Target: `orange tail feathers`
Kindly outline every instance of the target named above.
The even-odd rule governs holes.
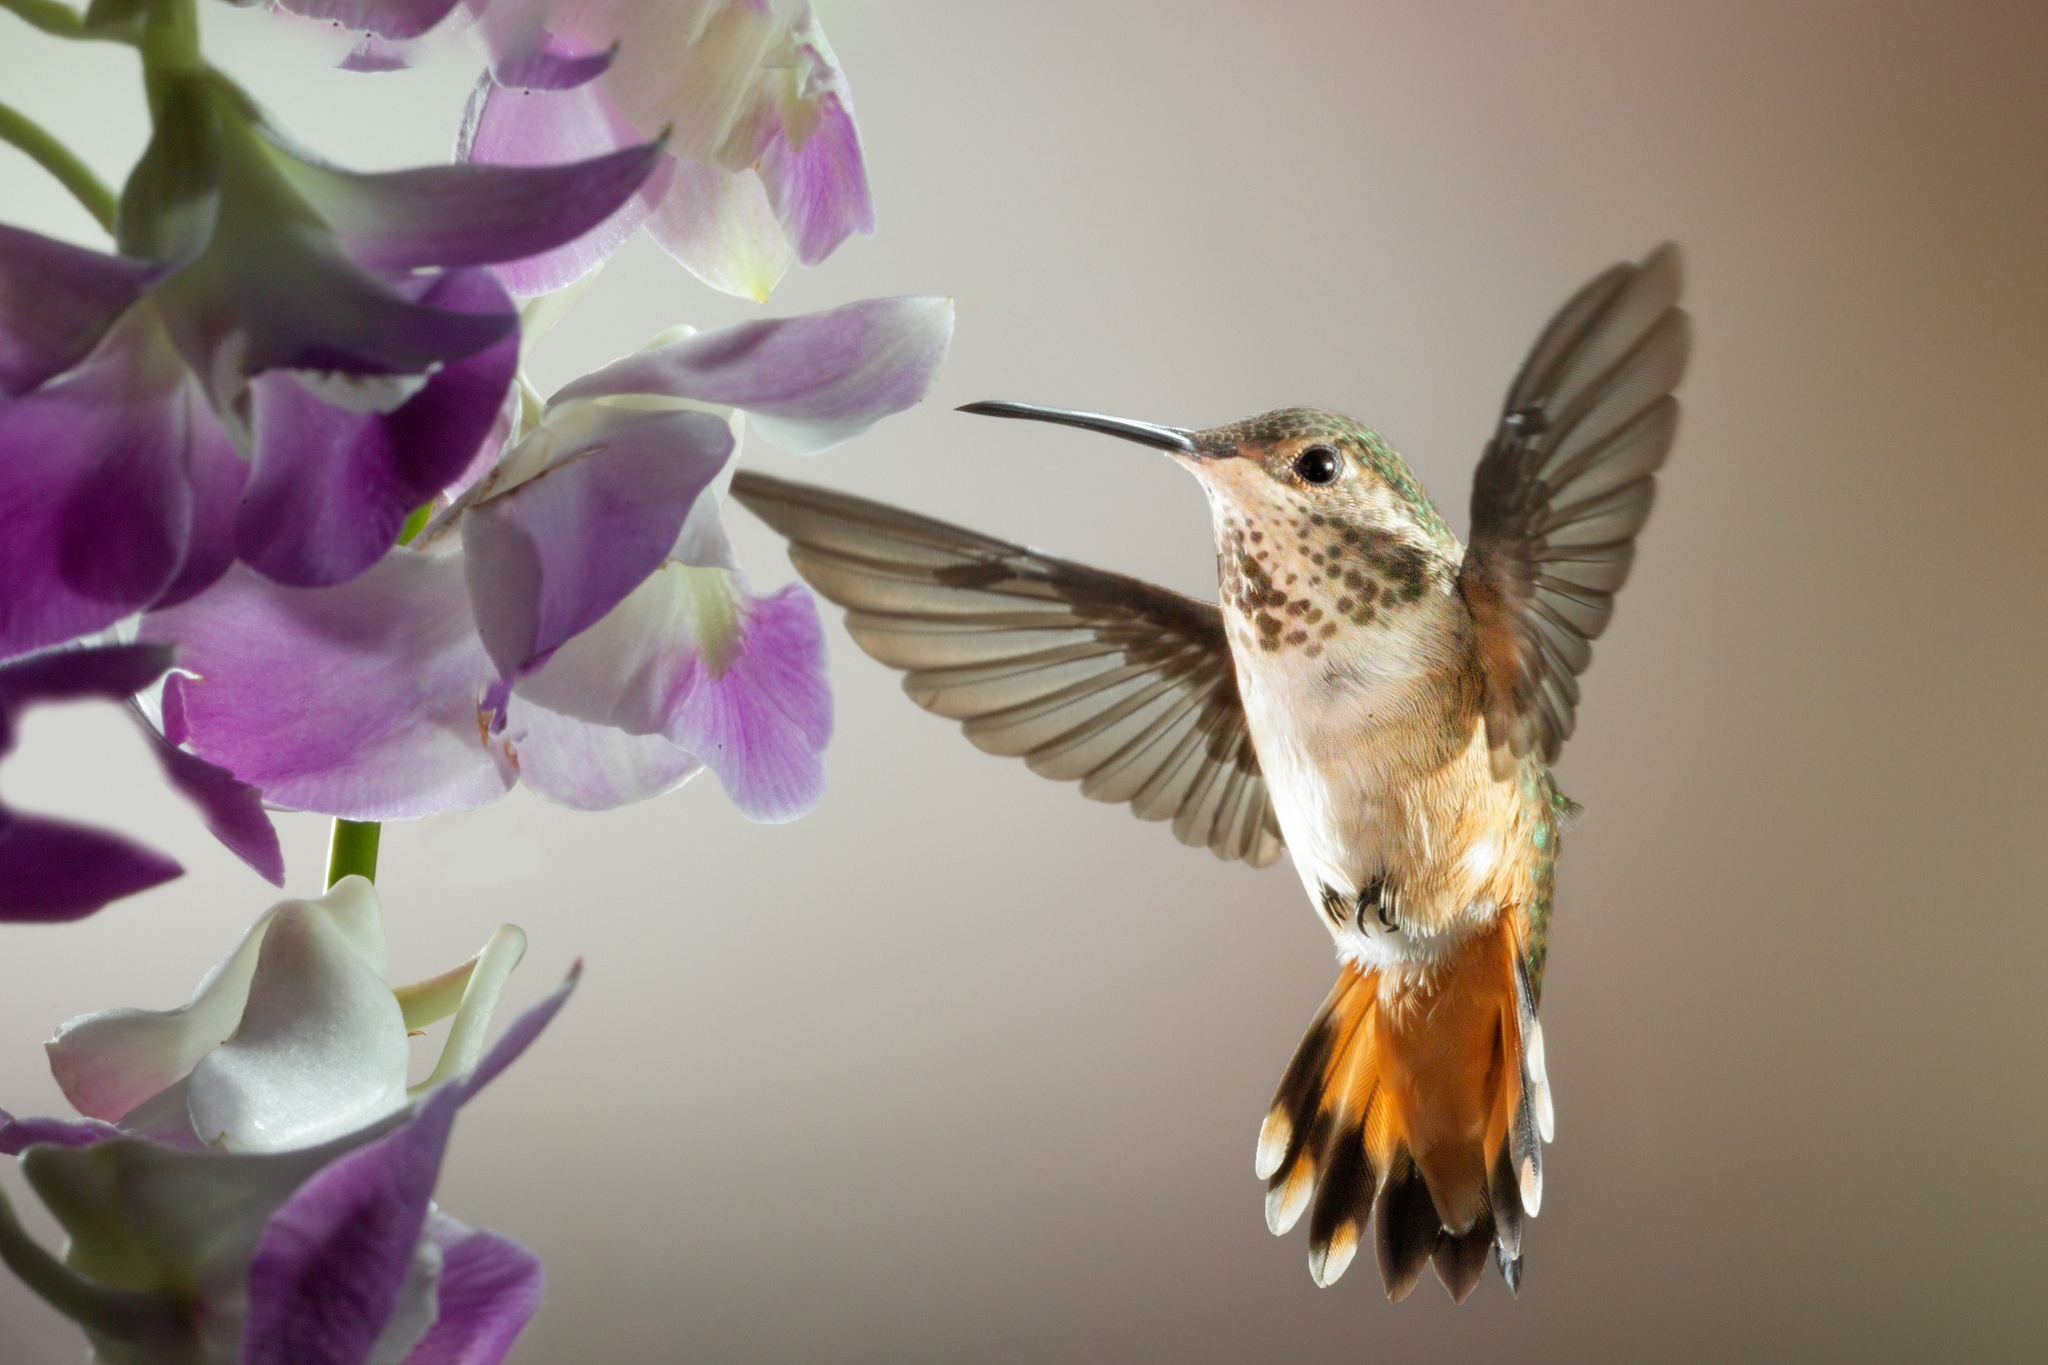
[[[1540,1034],[1511,917],[1504,915],[1494,927],[1462,943],[1450,959],[1405,979],[1348,963],[1299,1045],[1261,1130],[1256,1170],[1268,1183],[1266,1214],[1272,1232],[1282,1235],[1309,1211],[1310,1271],[1319,1285],[1333,1284],[1353,1260],[1369,1223],[1375,1224],[1377,1258],[1390,1300],[1404,1299],[1430,1261],[1455,1301],[1463,1301],[1481,1277],[1490,1247],[1511,1289],[1519,1286],[1523,1217],[1537,1213],[1541,1191],[1540,1143],[1550,1138],[1550,1108]]]

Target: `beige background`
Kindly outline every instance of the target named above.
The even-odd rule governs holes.
[[[1550,309],[1596,268],[1674,236],[1688,248],[1698,343],[1675,460],[1560,776],[1588,811],[1567,842],[1545,1013],[1559,1126],[1519,1303],[1493,1278],[1460,1310],[1432,1282],[1392,1309],[1366,1263],[1328,1292],[1308,1280],[1303,1237],[1269,1238],[1251,1156],[1263,1105],[1334,968],[1291,872],[1231,867],[968,745],[831,627],[839,719],[824,807],[793,827],[749,826],[705,778],[666,799],[594,819],[528,798],[390,831],[384,881],[398,973],[438,970],[511,918],[533,934],[519,1004],[584,954],[588,984],[550,1036],[463,1119],[442,1189],[447,1208],[535,1245],[553,1281],[520,1360],[661,1361],[2040,1359],[2048,1215],[2042,854],[2043,434],[2048,431],[2048,27],[2037,6],[1663,5],[977,3],[845,0],[826,11],[870,143],[882,232],[784,285],[778,312],[894,292],[955,293],[960,330],[932,402],[816,463],[753,449],[758,467],[856,489],[1195,592],[1214,583],[1202,498],[1167,460],[1093,437],[953,415],[954,403],[1008,396],[1197,426],[1296,401],[1339,407],[1379,425],[1463,526],[1467,480],[1512,367]],[[110,1003],[172,1005],[270,897],[164,791],[112,711],[38,715],[4,774],[8,800],[111,819],[187,859],[192,876],[77,927],[7,931],[0,980],[0,1101],[21,1112],[59,1107],[35,1045],[65,1016]],[[370,80],[325,73],[304,34],[209,5],[209,45],[312,144],[363,167],[443,157],[471,65]],[[45,117],[114,176],[141,145],[128,56],[63,48],[0,15],[0,96]],[[562,380],[679,320],[716,324],[750,312],[697,286],[643,240],[626,251],[541,359]],[[76,1336],[10,1284],[0,1288],[0,1358],[35,1365],[78,1358]],[[0,214],[90,241],[90,224],[18,157],[0,148]],[[319,821],[284,820],[294,891],[318,879]],[[790,575],[777,544],[735,510],[742,553],[765,585]]]

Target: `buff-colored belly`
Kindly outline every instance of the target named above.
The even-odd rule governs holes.
[[[1397,686],[1304,696],[1304,681],[1240,675],[1250,726],[1282,830],[1310,900],[1344,956],[1365,966],[1424,965],[1441,959],[1471,934],[1491,925],[1504,906],[1519,903],[1522,800],[1515,784],[1492,779],[1483,728],[1454,680],[1410,679]],[[1360,894],[1377,882],[1384,888],[1376,905],[1359,914]]]

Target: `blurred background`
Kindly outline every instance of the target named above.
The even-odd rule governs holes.
[[[1271,1092],[1335,965],[1291,870],[1232,866],[969,745],[853,646],[828,608],[838,726],[822,808],[784,828],[748,825],[705,776],[671,796],[597,818],[514,794],[496,807],[387,829],[382,876],[396,978],[439,971],[514,919],[534,943],[507,1005],[537,998],[581,954],[586,985],[549,1035],[462,1119],[440,1193],[446,1209],[535,1246],[551,1289],[515,1360],[846,1362],[1374,1358],[1563,1361],[2041,1359],[2048,1263],[2048,925],[2041,873],[2048,328],[2048,12],[2033,4],[1258,4],[842,0],[820,6],[852,82],[880,209],[880,233],[785,281],[770,308],[797,313],[879,293],[954,294],[958,336],[929,403],[808,462],[751,442],[753,467],[844,487],[1198,594],[1215,586],[1206,510],[1194,481],[1153,453],[1075,432],[957,416],[956,403],[1003,396],[1199,427],[1294,402],[1356,413],[1402,449],[1462,533],[1470,474],[1513,368],[1552,308],[1594,271],[1673,237],[1687,248],[1697,344],[1677,450],[1559,775],[1586,810],[1563,855],[1544,1018],[1559,1119],[1518,1302],[1493,1274],[1461,1309],[1431,1279],[1391,1308],[1367,1258],[1329,1291],[1310,1283],[1303,1234],[1268,1236],[1252,1147]],[[0,944],[0,1102],[17,1113],[65,1112],[37,1046],[63,1018],[108,1004],[175,1005],[274,894],[209,841],[112,708],[36,712],[4,774],[8,801],[117,824],[186,861],[190,876],[71,928],[9,928]],[[445,159],[476,62],[465,50],[399,76],[335,74],[324,34],[208,5],[207,47],[311,146],[364,169]],[[44,120],[118,183],[145,133],[130,54],[49,41],[0,14],[0,96]],[[761,310],[709,292],[639,238],[538,353],[543,390],[681,321],[714,326]],[[97,246],[92,223],[19,155],[0,147],[0,216]],[[80,1359],[77,1333],[9,1280],[0,1282],[0,1357],[27,1365]],[[318,889],[325,822],[283,817],[292,892]],[[736,508],[729,521],[757,584],[791,577],[780,543]]]

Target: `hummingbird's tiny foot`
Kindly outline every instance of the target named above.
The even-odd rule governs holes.
[[[1399,890],[1388,885],[1383,877],[1370,882],[1359,894],[1355,913],[1358,930],[1362,933],[1369,932],[1366,920],[1367,910],[1372,910],[1379,926],[1384,932],[1395,933],[1400,932],[1399,915]]]

